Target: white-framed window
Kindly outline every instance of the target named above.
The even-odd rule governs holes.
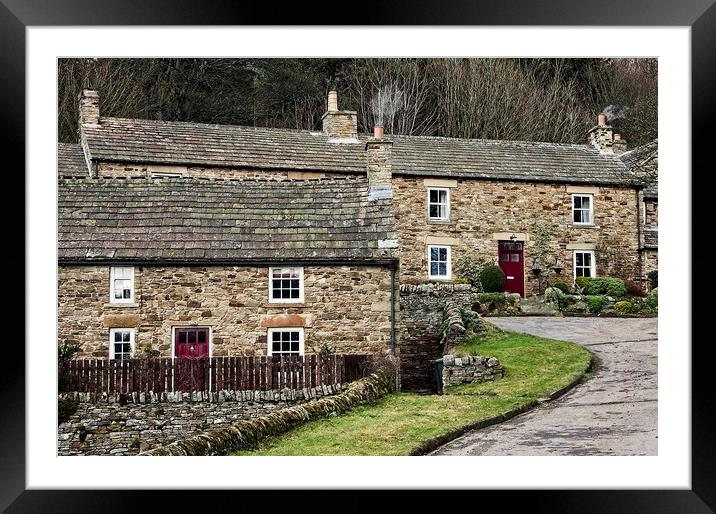
[[[281,327],[283,328],[268,328],[268,356],[291,355],[304,355],[304,329],[300,327],[294,328]]]
[[[450,217],[450,188],[428,188],[428,219],[434,221],[449,221]]]
[[[269,270],[269,303],[303,303],[304,299],[304,276],[302,267],[271,267]]]
[[[594,251],[577,250],[579,251],[574,251],[574,278],[581,277],[589,277],[591,278],[596,276],[596,265]]]
[[[110,303],[134,303],[134,268],[130,266],[112,266],[110,273]]]
[[[184,176],[180,173],[174,172],[151,172],[151,178],[181,178]]]
[[[428,270],[430,279],[451,280],[451,246],[428,245]]]
[[[574,224],[583,225],[593,225],[593,195],[587,194],[572,194],[572,218]]]
[[[134,357],[135,335],[135,330],[130,328],[112,328],[110,331],[110,346],[109,359],[126,359]]]

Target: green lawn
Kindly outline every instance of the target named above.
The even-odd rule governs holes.
[[[497,357],[505,369],[505,377],[501,380],[479,384],[468,384],[450,388],[446,395],[421,395],[410,393],[390,394],[376,405],[358,407],[346,415],[310,422],[280,437],[270,439],[254,451],[237,452],[233,455],[273,455],[278,456],[301,455],[406,455],[423,441],[469,424],[492,417],[546,396],[569,383],[584,372],[590,360],[590,353],[580,345],[508,332],[495,332],[473,340],[458,350]]]

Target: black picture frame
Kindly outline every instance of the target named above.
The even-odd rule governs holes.
[[[310,16],[310,25],[340,25],[339,19],[354,25],[440,25],[665,26],[691,27],[692,113],[692,162],[707,162],[713,130],[711,123],[716,94],[716,6],[713,0],[648,1],[601,0],[598,4],[568,0],[553,0],[549,2],[508,0],[463,2],[444,0],[438,3],[415,0],[361,6],[335,3]],[[275,4],[263,3],[173,0],[99,2],[95,0],[0,0],[0,70],[2,74],[0,104],[4,122],[4,144],[24,161],[25,133],[25,104],[16,100],[25,97],[25,28],[30,26],[93,25],[271,25],[294,24],[306,16],[307,3],[287,3],[279,9]],[[524,499],[528,501],[532,512],[713,512],[716,508],[716,434],[712,426],[716,405],[711,396],[712,359],[708,358],[708,344],[691,345],[692,359],[692,482],[691,490],[480,491],[479,505],[482,509]],[[124,512],[153,505],[160,494],[163,509],[187,506],[189,491],[53,490],[27,490],[25,482],[25,352],[16,346],[15,366],[5,368],[0,376],[0,389],[3,393],[3,413],[0,428],[0,508],[12,512]],[[266,499],[266,492],[191,491],[192,500],[207,501],[216,506],[227,505],[240,493],[244,502]],[[341,501],[351,512],[365,506],[365,498],[353,491],[354,501]],[[283,503],[285,495],[273,490],[269,503],[276,505]],[[431,491],[415,491],[412,501],[422,501]],[[690,337],[693,325],[683,330]],[[689,341],[678,341],[686,349]]]

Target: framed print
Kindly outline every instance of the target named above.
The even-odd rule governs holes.
[[[595,7],[555,1],[547,7],[521,2],[434,5],[424,2],[339,13],[337,5],[307,26],[291,25],[296,6],[270,14],[267,7],[157,2],[132,11],[119,3],[91,6],[81,1],[27,2],[0,0],[0,65],[5,72],[2,100],[8,148],[25,148],[27,253],[25,267],[27,301],[25,345],[4,373],[5,415],[1,428],[3,478],[0,505],[10,512],[123,510],[158,494],[168,507],[186,501],[186,489],[222,502],[253,489],[416,489],[476,490],[482,506],[504,504],[504,494],[516,494],[541,512],[713,511],[716,507],[711,391],[705,344],[695,344],[691,313],[692,240],[691,165],[705,155],[715,87],[716,6],[694,0],[678,6],[607,2]],[[650,377],[632,360],[610,360],[600,347],[588,347],[608,368],[623,366],[631,382],[614,385],[614,400],[582,412],[594,416],[594,438],[614,439],[592,453],[563,451],[553,458],[529,456],[537,426],[499,425],[544,401],[498,407],[489,420],[470,418],[423,437],[417,450],[324,457],[203,454],[184,459],[150,438],[136,437],[125,421],[115,427],[116,452],[86,452],[57,440],[55,379],[73,382],[72,394],[117,393],[117,404],[131,394],[127,381],[150,389],[152,366],[169,370],[162,394],[205,389],[207,397],[224,390],[277,391],[332,387],[358,380],[359,359],[349,354],[379,343],[411,363],[396,316],[411,316],[411,302],[400,305],[400,295],[425,287],[458,291],[467,272],[459,261],[471,229],[490,223],[489,234],[470,243],[501,283],[493,292],[523,303],[561,284],[584,305],[584,315],[607,308],[635,319],[650,309],[648,296],[634,300],[639,285],[623,279],[624,294],[610,281],[624,248],[654,249],[646,241],[658,212],[662,222],[661,317],[642,333],[619,334],[619,319],[597,318],[602,335],[588,340],[594,346],[622,342],[650,344]],[[512,123],[512,132],[466,132],[469,144],[447,142],[447,123],[419,134],[400,132],[389,110],[403,92],[383,90],[378,101],[350,99],[357,112],[345,110],[340,86],[320,84],[317,105],[293,114],[297,127],[242,101],[233,88],[250,88],[238,74],[206,85],[172,104],[178,118],[170,119],[157,98],[145,116],[119,114],[102,122],[106,96],[86,86],[72,100],[80,119],[60,120],[61,66],[84,59],[151,61],[193,59],[423,58],[437,62],[455,57],[502,59],[610,57],[652,60],[658,81],[658,128],[662,131],[661,210],[645,201],[640,187],[610,207],[621,186],[599,175],[601,164],[559,140],[532,151],[526,130],[545,130],[528,106]],[[419,361],[440,387],[458,387],[469,365],[495,383],[509,375],[511,365],[441,353],[441,360]],[[473,173],[482,180],[509,181],[514,189],[556,177],[561,185],[529,200],[489,195],[490,208],[476,199],[470,209],[490,216],[466,214],[464,190]],[[559,220],[568,230],[549,259],[539,257],[540,231],[503,220],[538,204],[541,217],[560,201],[544,202],[545,194],[561,195]],[[473,455],[448,442],[489,426],[495,439],[520,432],[522,452]],[[623,141],[610,124],[619,106],[608,105],[579,145],[619,162]],[[650,440],[624,453],[605,410],[639,412],[632,423]],[[79,355],[122,379],[123,386],[105,385],[81,364],[58,364],[54,348],[65,340],[78,344]],[[83,175],[50,187],[46,175],[57,170],[57,144]],[[610,223],[635,230],[610,249],[589,238]],[[568,163],[598,178],[577,183],[551,168],[550,160]],[[257,155],[273,174],[271,184],[254,188],[247,170],[263,166],[246,158]],[[190,409],[167,403],[151,411],[172,424]],[[441,90],[445,94],[499,97],[476,79],[468,89]],[[92,191],[91,180],[103,176],[114,184],[134,184],[132,191]],[[202,112],[209,96],[222,90],[226,117]],[[405,200],[394,227],[373,213]],[[352,189],[343,187],[359,158],[369,162]],[[180,297],[169,297],[186,285],[198,265],[206,276]],[[277,246],[270,232],[290,219],[279,239],[290,254],[269,253]],[[431,71],[449,86],[462,70],[447,67]],[[248,219],[269,205],[275,217],[254,228]],[[490,169],[473,162],[468,145],[490,154]],[[427,394],[429,387],[409,373],[395,379]],[[341,325],[350,320],[370,320],[370,336]],[[433,152],[439,157],[409,160],[400,145],[411,137],[408,153]],[[121,217],[149,196],[157,203],[142,205],[143,219]],[[193,428],[230,423],[206,412]],[[571,318],[560,310],[558,328],[543,337],[556,339]],[[214,199],[235,186],[231,193],[243,211]],[[554,385],[554,401],[582,378]],[[246,386],[236,359],[245,357],[252,377]],[[218,282],[231,298],[206,299]],[[245,156],[231,140],[245,135],[250,127]],[[415,249],[403,236],[424,226]],[[195,226],[197,242],[173,236]],[[96,304],[102,322],[83,318]],[[510,165],[510,144],[525,162]],[[316,355],[318,374],[310,379],[310,355]],[[302,78],[281,71],[285,86]],[[139,96],[161,87],[147,80]],[[286,189],[283,172],[302,189]],[[182,265],[178,280],[162,274]],[[570,431],[569,437],[586,442],[591,436]],[[400,195],[416,183],[414,200]],[[484,297],[478,314],[492,315]],[[331,371],[321,371],[322,357],[332,362]],[[457,128],[460,114],[452,110],[449,119]],[[325,137],[330,151],[313,141]],[[79,290],[95,279],[96,290]],[[165,316],[151,328],[145,320]],[[438,309],[426,302],[414,310]],[[605,291],[585,289],[598,282]],[[648,272],[639,268],[646,289]],[[181,306],[167,312],[169,300]]]

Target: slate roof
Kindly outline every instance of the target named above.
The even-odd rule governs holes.
[[[58,175],[61,177],[87,177],[89,174],[83,151],[81,145],[77,144],[58,143]]]
[[[147,163],[328,171],[343,173],[365,174],[365,142],[369,136],[361,135],[355,143],[341,144],[332,143],[324,133],[310,131],[120,118],[101,118],[99,126],[84,128],[92,160],[143,162]],[[603,154],[589,145],[461,139],[419,136],[391,136],[394,142],[392,170],[395,175],[407,175],[600,184],[629,185],[634,181],[623,163],[616,155]]]
[[[292,261],[309,260],[316,263],[328,261],[370,261],[394,259],[393,251],[378,248],[381,240],[396,239],[390,199],[367,200],[367,179],[360,177],[340,180],[274,181],[223,181],[177,178],[147,179],[58,179],[58,233],[60,262],[123,261],[207,261],[230,262],[271,260]]]
[[[650,142],[622,154],[620,158],[627,168],[631,170],[635,170],[637,173],[642,172],[649,171],[656,172],[651,176],[656,176],[657,180],[649,180],[646,184],[644,190],[644,198],[654,200],[658,199],[658,169],[658,145],[658,138]]]
[[[644,243],[643,247],[647,249],[658,249],[658,229],[653,229],[645,228],[643,233],[644,235]]]

